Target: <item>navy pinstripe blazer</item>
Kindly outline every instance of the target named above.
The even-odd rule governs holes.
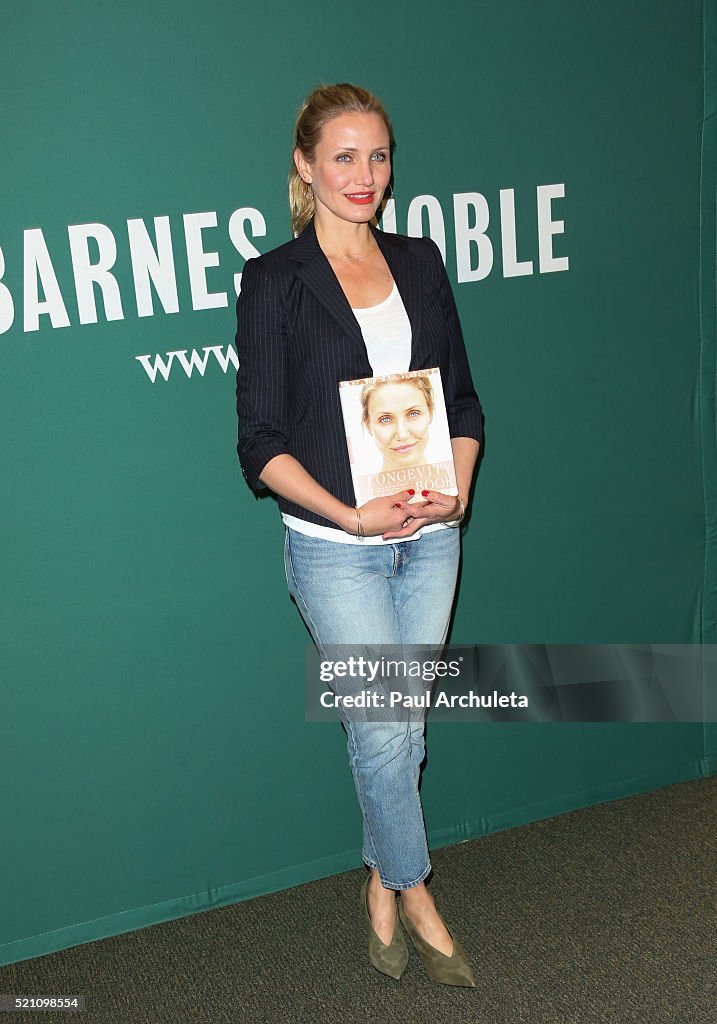
[[[239,424],[238,454],[246,480],[255,492],[264,488],[258,478],[268,461],[280,453],[292,454],[318,482],[348,506],[355,503],[338,387],[338,381],[373,376],[360,328],[331,265],[320,248],[312,220],[299,237],[245,264],[237,307],[237,408]],[[395,281],[410,320],[412,331],[410,370],[440,366],[451,436],[470,436],[482,442],[481,407],[473,385],[455,302],[439,249],[432,240],[390,234],[371,228]],[[336,524],[277,495],[279,509],[299,518],[335,528]]]

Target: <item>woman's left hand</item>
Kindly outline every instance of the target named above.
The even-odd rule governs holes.
[[[440,522],[450,522],[459,518],[465,507],[459,497],[432,491],[421,491],[421,497],[425,499],[423,503],[410,504],[411,514],[400,531],[389,532],[382,535],[384,540],[398,539],[409,536],[425,525]]]

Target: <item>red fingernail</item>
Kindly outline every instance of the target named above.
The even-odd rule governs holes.
[[[422,492],[422,496],[426,497],[428,496],[430,492],[427,490],[423,490]]]
[[[413,489],[408,489],[408,493],[412,496],[415,494],[415,490]]]

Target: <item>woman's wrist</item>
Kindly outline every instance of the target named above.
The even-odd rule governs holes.
[[[457,514],[455,513],[451,521],[448,525],[452,527],[460,527],[464,520],[466,512],[466,503],[459,493],[456,497],[456,501],[458,504]]]
[[[358,531],[358,513],[356,507],[345,505],[342,506],[334,520],[340,528],[349,534],[356,536]]]

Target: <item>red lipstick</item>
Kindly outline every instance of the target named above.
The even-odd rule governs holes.
[[[346,194],[345,197],[354,204],[361,205],[366,205],[372,203],[374,198],[374,192],[368,193]]]

